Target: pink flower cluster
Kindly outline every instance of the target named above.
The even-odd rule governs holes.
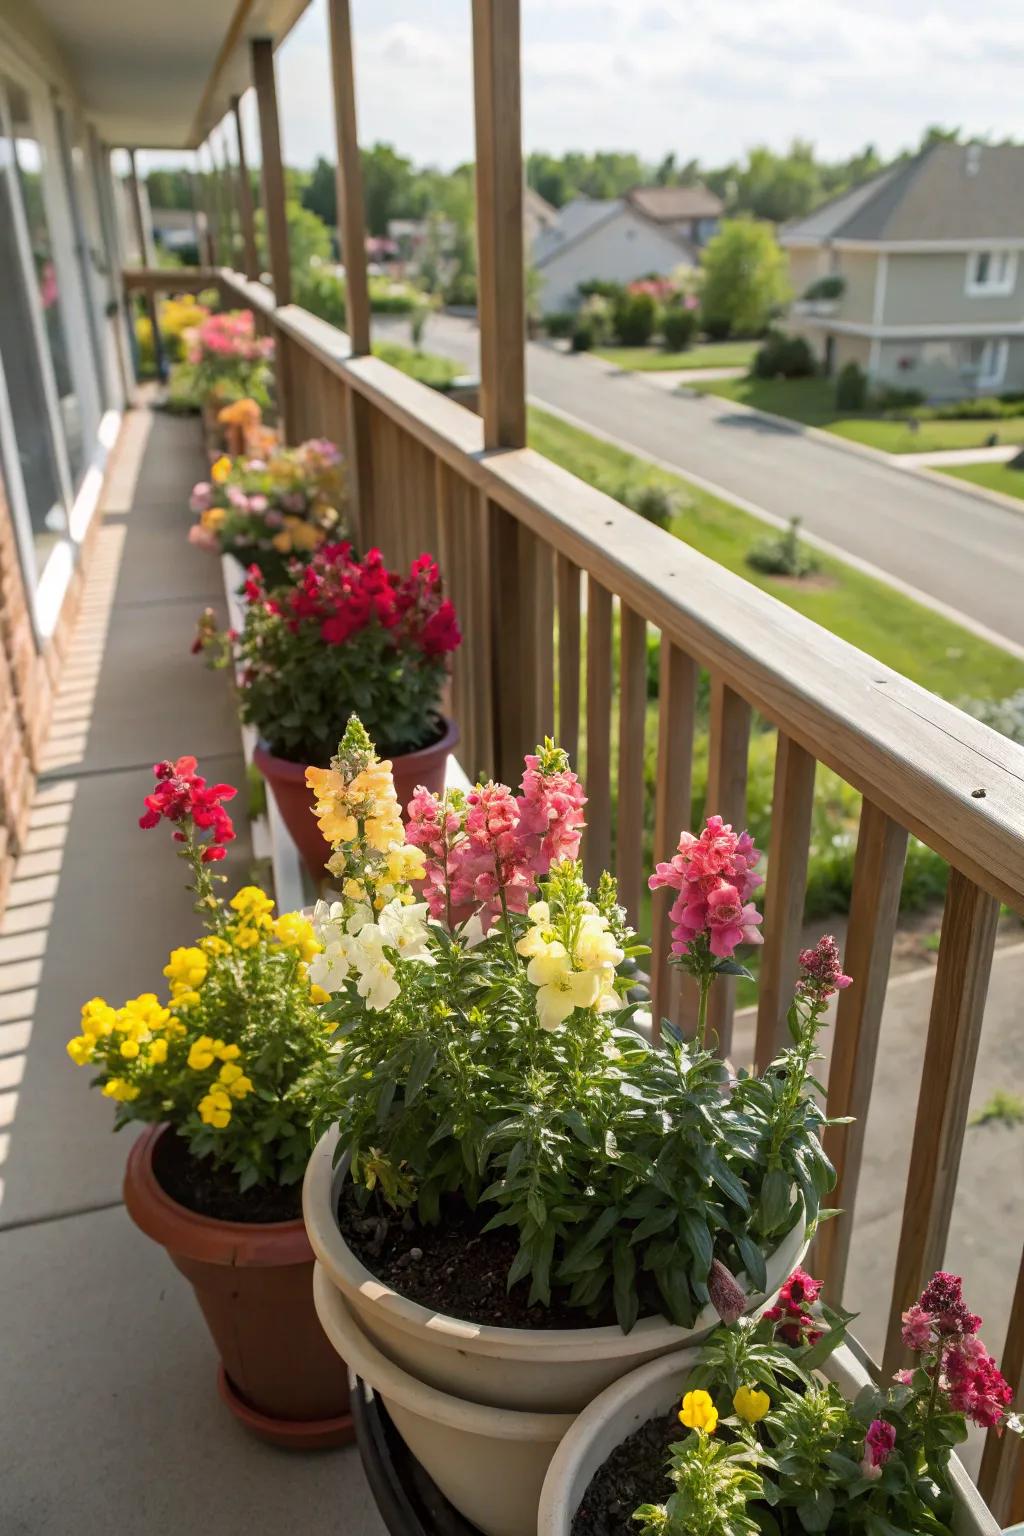
[[[803,973],[796,985],[796,994],[818,1005],[824,1004],[835,992],[851,985],[853,979],[842,971],[840,953],[834,937],[825,934],[815,947],[803,950],[799,956],[799,963]]]
[[[823,1330],[818,1326],[818,1321],[807,1309],[817,1302],[823,1284],[798,1266],[780,1290],[778,1303],[763,1313],[765,1319],[776,1324],[776,1333],[785,1342],[795,1347],[815,1343],[822,1335]]]
[[[407,807],[407,839],[427,854],[423,895],[432,916],[457,926],[477,911],[485,932],[504,906],[511,912],[525,912],[539,880],[556,860],[577,857],[583,825],[584,790],[559,749],[545,749],[527,757],[518,795],[505,785],[491,782],[473,789],[460,804],[419,787]]]
[[[914,1353],[933,1357],[924,1367],[930,1374],[939,1371],[939,1386],[953,1411],[966,1414],[976,1424],[987,1429],[1002,1424],[1013,1393],[978,1334],[982,1319],[970,1311],[963,1299],[961,1277],[939,1270],[925,1288],[918,1302],[903,1313],[902,1341]],[[899,1372],[896,1379],[905,1380],[908,1373]]]
[[[224,844],[236,837],[231,819],[221,802],[234,797],[238,790],[227,784],[208,785],[206,779],[196,772],[197,760],[192,756],[183,756],[173,762],[166,760],[155,765],[153,771],[158,782],[155,790],[144,798],[145,810],[139,821],[140,828],[153,829],[162,820],[170,821],[178,827],[173,835],[177,842],[189,841],[189,827],[213,834],[202,853],[203,863],[217,862],[225,857]]]
[[[255,361],[272,357],[274,349],[273,338],[257,336],[252,310],[218,312],[207,316],[190,335],[189,362],[196,365],[210,358]]]
[[[762,882],[754,872],[760,854],[748,832],[738,834],[717,815],[708,818],[705,827],[697,837],[686,831],[681,833],[677,852],[669,862],[659,863],[648,881],[651,890],[669,886],[679,893],[669,913],[673,928],[672,953],[686,956],[697,939],[706,934],[711,954],[719,958],[730,958],[740,943],[762,944],[758,928],[762,918],[749,898]]]

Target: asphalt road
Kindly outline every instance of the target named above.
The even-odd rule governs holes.
[[[788,428],[717,398],[668,394],[639,375],[622,373],[592,357],[570,355],[533,342],[527,347],[529,395],[536,403],[556,408],[647,456],[658,459],[729,497],[780,518],[801,517],[804,529],[1018,645],[1024,645],[1024,517],[960,489],[821,442],[798,427]],[[474,373],[478,367],[478,333],[473,322],[442,315],[429,320],[424,348],[453,358]],[[408,343],[408,322],[382,317],[374,332]]]

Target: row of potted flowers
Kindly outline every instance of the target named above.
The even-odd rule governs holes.
[[[904,1321],[917,1365],[886,1393],[866,1385],[839,1345],[847,1319],[821,1309],[816,1286],[797,1269],[832,1182],[809,1076],[829,997],[847,982],[831,939],[803,954],[788,1047],[762,1076],[737,1076],[666,1021],[660,1050],[638,1026],[626,966],[642,954],[607,875],[589,891],[577,863],[586,798],[563,753],[549,742],[526,760],[519,790],[487,782],[467,793],[416,791],[402,816],[389,765],[353,718],[329,767],[309,773],[336,893],[312,914],[274,917],[271,901],[252,886],[220,899],[217,866],[232,838],[227,785],[206,785],[191,759],[160,765],[142,825],[171,822],[206,935],[170,955],[165,1000],[147,994],[116,1009],[93,998],[69,1050],[117,1105],[118,1123],[148,1122],[128,1161],[128,1209],[192,1280],[222,1356],[221,1391],[250,1428],[285,1443],[332,1444],[348,1432],[342,1357],[378,1390],[404,1438],[448,1498],[487,1534],[513,1536],[574,1525],[575,1536],[628,1523],[632,1498],[645,1531],[993,1530],[950,1458],[965,1420],[1014,1427],[1006,1389],[952,1278],[939,1276]],[[755,846],[714,817],[651,877],[678,892],[671,912],[676,956],[705,992],[757,934]],[[681,1397],[685,1439],[665,1416]],[[295,1218],[302,1179],[306,1231]]]

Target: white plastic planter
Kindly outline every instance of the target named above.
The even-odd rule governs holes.
[[[707,1307],[689,1331],[658,1317],[642,1319],[628,1335],[615,1326],[557,1330],[529,1330],[472,1323],[435,1312],[399,1294],[365,1268],[349,1248],[338,1227],[336,1214],[339,1191],[346,1174],[346,1161],[332,1165],[339,1135],[333,1130],[320,1139],[305,1174],[303,1209],[309,1238],[325,1275],[344,1296],[363,1333],[391,1360],[429,1386],[481,1404],[527,1412],[578,1413],[611,1383],[645,1362],[701,1341],[720,1321],[713,1308]],[[768,1260],[768,1293],[751,1297],[751,1313],[768,1305],[806,1252],[807,1236],[802,1228],[792,1231]]]
[[[574,1517],[593,1477],[616,1448],[652,1417],[664,1415],[681,1399],[687,1378],[699,1358],[699,1349],[693,1348],[648,1363],[606,1389],[579,1415],[552,1458],[543,1487],[538,1515],[537,1536],[569,1536]],[[997,1536],[1000,1530],[960,1462],[953,1458],[952,1473],[957,1504],[953,1527],[956,1536]],[[838,1348],[821,1373],[837,1383],[844,1395],[852,1399],[871,1379],[847,1347]]]
[[[574,1420],[572,1414],[526,1413],[479,1405],[429,1387],[384,1356],[362,1332],[337,1288],[318,1262],[314,1274],[314,1300],[324,1331],[355,1374],[375,1389],[409,1449],[454,1507],[486,1536],[533,1536],[541,1487],[553,1452]]]

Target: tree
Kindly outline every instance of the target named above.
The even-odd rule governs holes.
[[[332,259],[332,234],[319,217],[292,197],[286,201],[285,212],[288,235],[290,261],[293,280],[297,285],[302,282],[312,265],[319,265]],[[255,219],[257,242],[261,252],[266,250],[265,211],[261,208],[256,211]]]
[[[422,209],[416,197],[414,169],[410,161],[398,155],[392,146],[379,142],[361,154],[364,188],[366,221],[369,234],[385,237],[389,220],[398,217],[420,217]]]
[[[774,314],[788,299],[785,258],[769,225],[745,218],[724,221],[719,232],[708,244],[700,255],[705,278],[702,293],[702,317],[706,326],[726,334],[757,334],[764,330]]]
[[[336,228],[337,222],[336,181],[335,166],[322,157],[318,157],[301,197],[302,205],[315,214],[331,229]]]

